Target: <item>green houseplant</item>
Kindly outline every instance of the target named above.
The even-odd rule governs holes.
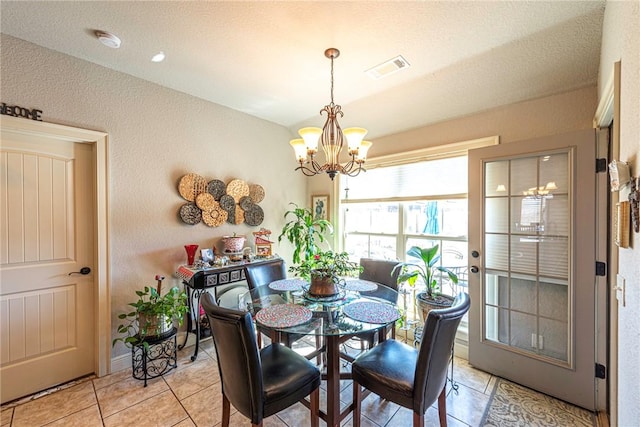
[[[158,283],[156,288],[145,286],[143,290],[136,290],[138,300],[128,305],[135,309],[127,313],[122,313],[117,317],[124,322],[117,326],[117,331],[121,336],[113,340],[112,345],[121,342],[130,347],[142,341],[146,347],[145,338],[158,336],[170,330],[176,321],[179,326],[183,323],[185,315],[188,311],[187,302],[187,293],[177,287],[173,287],[166,293],[162,295],[162,284],[163,276],[155,276]]]
[[[398,284],[406,282],[413,287],[418,279],[422,280],[426,287],[425,291],[418,294],[416,298],[418,305],[423,309],[421,313],[424,319],[429,310],[435,308],[441,308],[452,305],[453,297],[441,294],[440,281],[439,272],[447,275],[454,284],[458,284],[458,277],[454,272],[445,267],[437,265],[440,259],[439,250],[439,245],[434,245],[436,246],[425,248],[414,246],[407,251],[407,255],[418,259],[419,263],[406,262],[400,263],[393,269],[402,268],[401,272],[397,280]]]
[[[285,212],[284,217],[289,220],[284,226],[281,233],[278,238],[279,243],[284,238],[294,245],[294,250],[292,258],[293,264],[299,264],[303,261],[309,260],[312,256],[319,252],[318,244],[325,241],[324,233],[333,233],[333,228],[331,223],[327,220],[315,218],[310,209],[302,208],[294,203],[290,203],[294,208]]]
[[[353,276],[361,271],[361,266],[357,263],[349,260],[348,252],[340,252],[326,251],[324,252],[319,252],[306,261],[302,261],[299,265],[292,266],[289,270],[299,276],[308,280],[313,276],[324,277],[330,277],[336,284],[342,276]]]

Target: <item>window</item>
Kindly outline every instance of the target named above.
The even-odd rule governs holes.
[[[339,176],[339,192],[341,243],[342,249],[348,253],[353,261],[363,257],[407,261],[406,252],[411,246],[430,247],[438,243],[440,249],[440,265],[452,269],[459,277],[458,285],[453,284],[446,276],[440,278],[442,292],[453,295],[467,286],[467,252],[468,215],[467,192],[468,179],[467,150],[498,143],[498,136],[478,140],[436,147],[383,158],[370,159],[367,164],[367,172],[355,178]],[[461,324],[457,338],[466,343],[466,318]],[[416,312],[409,312],[408,316],[416,318]]]
[[[403,164],[379,167],[366,172],[365,178],[340,179],[340,194],[345,196],[341,201],[341,212],[343,236],[343,248],[355,260],[364,257],[396,260],[405,260],[407,250],[413,246],[425,247],[439,244],[441,257],[440,262],[443,266],[460,269],[466,265],[467,242],[467,154]],[[443,291],[452,294],[457,290],[450,285],[442,287]]]

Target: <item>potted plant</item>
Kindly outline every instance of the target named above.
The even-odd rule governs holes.
[[[458,284],[458,277],[454,272],[444,267],[437,265],[440,259],[439,250],[439,244],[429,248],[423,248],[416,246],[411,247],[407,252],[407,255],[419,259],[419,263],[404,262],[397,265],[394,269],[401,268],[401,272],[397,280],[398,284],[408,282],[410,286],[415,286],[416,280],[421,279],[426,287],[425,291],[418,294],[416,300],[421,309],[421,317],[423,321],[430,310],[436,308],[443,308],[451,305],[454,297],[441,294],[440,284],[438,272],[445,273],[454,284]]]
[[[292,258],[294,264],[300,264],[301,261],[309,260],[312,256],[319,252],[318,243],[325,242],[324,232],[333,233],[333,228],[331,223],[327,220],[315,218],[311,210],[299,207],[294,203],[289,203],[295,207],[292,210],[286,211],[284,215],[285,219],[292,217],[284,226],[281,233],[278,238],[278,242],[285,238],[294,245],[294,250]]]
[[[340,252],[326,251],[317,253],[307,260],[302,261],[299,265],[290,266],[289,271],[297,274],[298,276],[310,281],[309,294],[317,296],[331,296],[336,294],[340,291],[338,285],[344,276],[354,276],[361,271],[361,266],[357,263],[349,260],[349,255],[345,252]]]
[[[119,341],[130,347],[141,342],[148,348],[146,338],[159,337],[170,331],[175,323],[182,325],[185,315],[188,311],[187,303],[187,293],[175,286],[163,295],[162,290],[162,284],[163,276],[156,276],[157,284],[156,288],[145,286],[143,290],[136,291],[138,301],[128,304],[135,309],[130,312],[121,314],[117,317],[125,323],[119,324],[117,330],[122,336],[114,339],[112,343],[113,347]]]

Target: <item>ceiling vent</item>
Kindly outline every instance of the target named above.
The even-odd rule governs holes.
[[[400,55],[365,71],[369,76],[374,79],[379,79],[385,77],[394,73],[401,70],[409,68],[410,64]]]

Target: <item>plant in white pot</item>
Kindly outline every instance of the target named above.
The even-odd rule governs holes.
[[[414,287],[419,278],[423,281],[426,287],[425,291],[420,293],[416,297],[416,301],[421,309],[422,321],[426,318],[428,311],[435,308],[442,308],[450,306],[453,301],[453,297],[448,295],[441,294],[439,276],[438,272],[445,274],[454,284],[458,284],[458,277],[454,272],[445,267],[437,265],[440,259],[439,250],[439,244],[432,247],[424,248],[413,246],[407,251],[407,255],[418,259],[418,263],[412,262],[406,262],[400,263],[393,269],[402,268],[401,272],[397,280],[398,284],[405,282]]]
[[[112,345],[121,342],[130,347],[141,342],[147,347],[149,346],[144,339],[161,336],[172,330],[174,324],[182,325],[185,315],[188,311],[187,303],[187,293],[177,287],[173,287],[166,293],[162,295],[162,284],[163,276],[156,276],[157,284],[156,288],[145,286],[143,290],[136,290],[138,301],[128,304],[135,309],[127,313],[121,313],[118,317],[123,323],[117,326],[117,331],[121,336],[113,340]]]

